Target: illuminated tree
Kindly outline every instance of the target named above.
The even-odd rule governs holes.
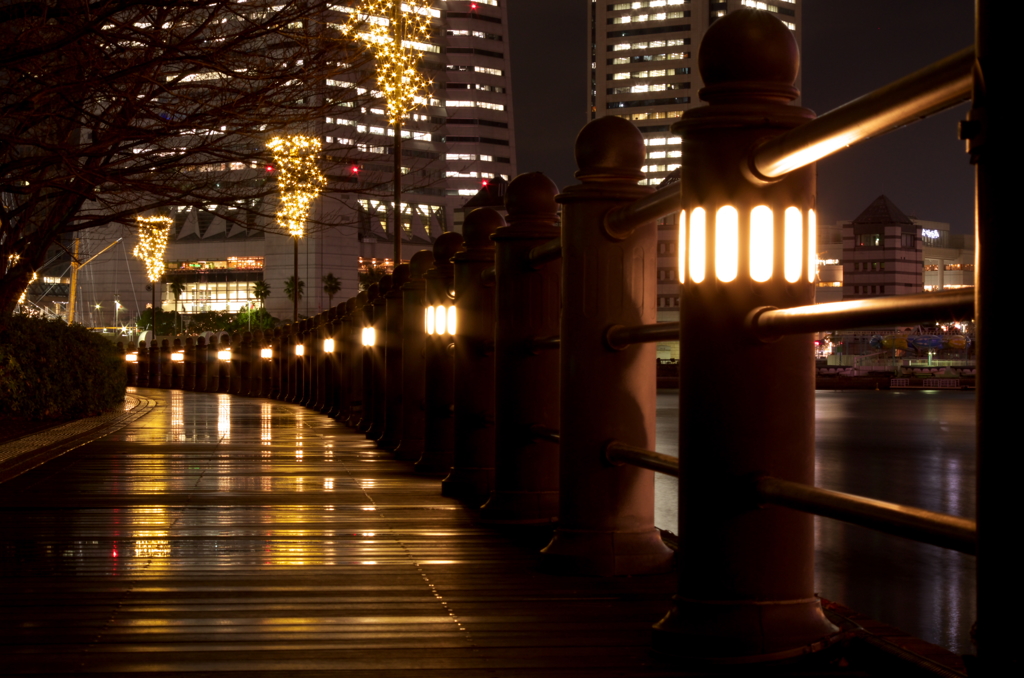
[[[151,284],[152,296],[152,319],[151,328],[156,330],[156,318],[159,312],[157,302],[157,288],[164,270],[164,254],[173,220],[168,217],[161,216],[137,217],[139,241],[132,254],[143,261],[147,272],[147,277]]]
[[[0,11],[0,328],[33,274],[45,261],[48,247],[62,235],[111,223],[134,227],[137,213],[156,214],[176,206],[204,209],[231,205],[229,219],[254,228],[272,215],[261,212],[277,188],[268,166],[267,140],[301,130],[346,106],[351,111],[371,102],[371,55],[362,44],[323,20],[324,5],[304,0],[182,0],[160,3],[137,0],[57,0],[53,2],[4,3]],[[336,155],[322,159],[327,176],[343,175],[353,160]],[[343,79],[353,87],[329,88],[327,83]]]
[[[378,86],[385,99],[388,118],[394,130],[394,261],[396,266],[401,263],[401,202],[402,184],[401,161],[401,134],[402,122],[416,106],[425,104],[427,88],[432,84],[419,72],[420,52],[416,47],[429,41],[432,3],[428,0],[362,0],[348,27],[348,33],[355,32],[361,41],[368,45],[375,57]]]

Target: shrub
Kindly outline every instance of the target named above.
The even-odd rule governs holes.
[[[112,343],[79,325],[69,326],[62,322],[14,315],[0,333],[0,417],[14,417],[22,419],[68,419],[94,415],[113,408],[124,401],[126,375],[123,358]]]

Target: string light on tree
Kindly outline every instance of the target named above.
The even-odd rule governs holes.
[[[326,179],[319,169],[319,155],[322,147],[319,139],[302,135],[292,135],[273,139],[266,145],[273,151],[275,167],[278,172],[278,184],[280,195],[280,205],[277,215],[280,225],[294,237],[298,238],[303,236],[307,218],[312,204],[320,194],[326,183]]]
[[[418,70],[421,54],[417,47],[429,42],[432,4],[429,0],[363,0],[352,16],[346,31],[356,32],[358,38],[367,44],[376,57],[378,86],[386,101],[389,122],[393,125],[403,119],[420,103],[425,103],[423,97],[431,83]]]
[[[139,231],[139,241],[132,254],[143,261],[146,267],[148,280],[154,284],[160,281],[164,266],[163,259],[168,240],[170,228],[173,222],[170,217],[163,216],[143,217],[139,216],[137,220]]]

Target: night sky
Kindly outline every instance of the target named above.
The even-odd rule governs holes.
[[[803,104],[820,114],[972,44],[973,1],[963,0],[803,0]],[[507,0],[509,14],[513,104],[519,172],[542,170],[561,187],[574,183],[572,145],[577,132],[587,119],[588,60],[586,10],[588,0]],[[955,232],[967,233],[973,230],[973,172],[956,133],[957,121],[966,116],[966,104],[875,140],[865,142],[819,163],[818,202],[822,224],[853,219],[877,196],[884,193],[909,216],[949,223]]]

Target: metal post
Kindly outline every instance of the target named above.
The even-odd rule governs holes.
[[[173,376],[173,367],[171,357],[170,343],[168,339],[162,339],[159,353],[160,359],[160,366],[159,370],[160,374],[160,387],[166,389],[173,388],[172,384]]]
[[[557,199],[563,206],[562,251],[562,308],[560,328],[560,390],[561,394],[559,518],[553,541],[543,550],[545,567],[568,573],[608,576],[667,571],[673,556],[654,525],[654,471],[629,465],[614,466],[605,459],[605,448],[611,440],[651,450],[655,442],[656,372],[655,344],[641,342],[616,351],[604,338],[608,328],[656,323],[657,232],[652,226],[638,229],[623,239],[610,238],[602,224],[608,211],[651,193],[653,189],[637,186],[646,154],[643,137],[632,124],[612,115],[589,123],[577,137],[575,149],[581,183],[567,188]]]
[[[329,395],[331,405],[327,415],[336,420],[343,420],[347,418],[350,403],[347,388],[350,377],[349,356],[351,349],[349,335],[349,315],[354,307],[354,297],[338,305],[337,310],[337,316],[334,324],[333,335],[335,346],[333,373]]]
[[[473,210],[466,218],[463,227],[465,249],[453,257],[454,269],[455,305],[457,309],[457,326],[454,335],[455,348],[454,363],[454,414],[455,442],[453,466],[449,475],[442,483],[442,495],[470,500],[478,504],[487,499],[493,487],[495,438],[494,425],[494,284],[483,280],[483,270],[493,268],[495,253],[491,235],[506,224],[500,214],[489,207]]]
[[[299,282],[298,273],[298,235],[293,236],[293,291],[293,316],[292,323],[298,323]]]
[[[170,387],[174,389],[183,389],[184,385],[184,369],[185,365],[184,360],[176,362],[172,359],[171,363],[171,382]],[[181,353],[184,359],[184,348],[180,338],[173,339],[172,356],[176,353]]]
[[[149,345],[148,351],[149,355],[149,386],[152,388],[160,388],[161,384],[160,380],[161,368],[160,349],[159,342],[155,337],[155,332],[154,337]]]
[[[791,482],[813,484],[814,446],[814,368],[812,343],[808,335],[792,335],[773,342],[758,342],[743,334],[744,321],[750,310],[767,305],[782,308],[813,303],[815,263],[814,165],[806,166],[771,184],[758,181],[745,167],[750,147],[812,119],[812,111],[787,104],[795,97],[799,55],[792,33],[770,13],[741,9],[715,21],[703,40],[699,62],[705,85],[699,96],[709,104],[689,111],[672,129],[683,138],[680,229],[681,296],[679,540],[678,591],[671,612],[656,627],[655,646],[690,659],[748,663],[776,660],[812,652],[830,643],[837,629],[826,619],[814,589],[813,516],[777,506],[759,507],[751,494],[754,476],[766,473]]]
[[[383,401],[384,423],[381,435],[377,440],[377,446],[384,450],[394,451],[399,445],[401,432],[402,368],[402,351],[401,338],[403,318],[403,297],[402,286],[409,280],[409,264],[399,264],[393,269],[391,289],[384,295],[385,303],[382,343],[384,370],[384,396]]]
[[[249,364],[248,347],[251,340],[251,334],[247,332],[243,333],[236,332],[231,335],[232,353],[230,387],[228,392],[235,395],[246,395],[248,388],[248,374]]]
[[[269,335],[265,337],[265,344],[271,348],[272,352],[272,356],[268,363],[264,386],[260,396],[277,400],[280,396],[281,378],[280,362],[281,358],[280,339],[282,333],[280,329],[274,329]]]
[[[453,357],[450,349],[451,335],[434,333],[426,338],[425,355],[425,407],[424,451],[414,468],[417,472],[427,474],[445,474],[451,468],[454,451],[454,434],[453,403],[454,391]],[[450,258],[462,248],[463,236],[458,233],[451,232],[442,234],[435,242],[433,248],[434,260],[433,267],[425,274],[427,306],[450,306],[454,271]]]
[[[194,390],[198,392],[206,392],[207,388],[208,347],[205,338],[201,336],[196,338],[194,373]]]
[[[426,335],[423,322],[426,305],[424,275],[433,263],[433,253],[429,250],[422,250],[412,255],[409,264],[409,280],[401,287],[403,296],[402,346],[401,427],[400,443],[394,451],[400,460],[417,461],[424,451],[425,405],[425,355]]]
[[[535,437],[530,430],[535,425],[557,428],[559,421],[558,351],[548,350],[533,352],[531,346],[534,340],[557,335],[559,328],[559,302],[561,270],[556,262],[532,265],[527,260],[532,249],[560,237],[558,224],[557,187],[541,172],[518,175],[509,185],[506,193],[507,225],[495,231],[495,399],[495,468],[494,489],[489,500],[481,509],[481,519],[486,522],[521,524],[554,522],[558,515],[558,445]]]
[[[219,355],[216,356],[220,377],[218,393],[230,393],[231,389],[233,376],[236,371],[233,364],[234,359],[228,360],[222,360]],[[223,333],[221,337],[218,347],[219,352],[227,351],[232,352],[233,347],[231,341],[231,336],[227,333]]]
[[[1015,329],[1016,291],[1004,276],[1016,266],[1014,248],[1008,246],[1005,232],[999,225],[1014,221],[1019,181],[1014,170],[1020,123],[1014,116],[1018,76],[1014,72],[1014,41],[1006,39],[1006,29],[1014,22],[1013,6],[990,0],[976,0],[976,58],[973,106],[963,130],[975,169],[976,191],[976,256],[977,454],[977,519],[978,523],[977,596],[978,619],[976,635],[980,675],[1013,675],[1021,673],[1021,655],[1016,650],[1013,625],[998,620],[1022,598],[1017,582],[1019,557],[1013,549],[1014,512],[1011,508],[1018,491],[1014,480],[1020,478],[1023,463],[1020,454],[1007,453],[1007,442],[1018,438],[1013,400],[1005,395],[1015,391],[1013,372],[1000,363],[1006,349],[998,344]]]
[[[372,408],[373,416],[370,427],[366,431],[366,438],[376,441],[383,432],[387,413],[385,406],[386,397],[385,364],[385,354],[386,296],[391,290],[393,278],[391,274],[386,274],[378,282],[378,295],[372,303],[372,326],[375,332],[375,344],[371,352],[372,364]]]
[[[249,385],[246,394],[252,397],[259,397],[263,391],[264,375],[266,361],[261,356],[261,350],[265,343],[263,332],[260,330],[254,330],[248,340],[248,355],[250,363],[249,372]]]

